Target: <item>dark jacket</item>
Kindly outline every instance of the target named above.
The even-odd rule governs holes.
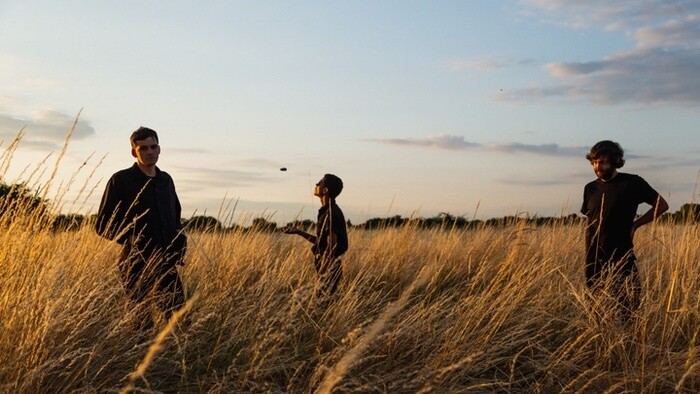
[[[332,260],[337,258],[344,254],[348,248],[348,239],[345,219],[342,210],[336,205],[335,201],[331,201],[328,205],[323,206],[319,209],[318,214],[316,228],[316,242],[311,249],[317,259],[325,259]],[[331,233],[335,235],[336,240],[335,245],[329,245],[328,239]]]
[[[112,176],[106,186],[102,199],[96,221],[96,232],[101,236],[126,246],[153,247],[164,249],[176,241],[183,249],[186,244],[186,240],[181,232],[181,207],[172,178],[166,173],[156,168],[157,173],[155,177],[151,178],[144,174],[135,163],[132,167],[119,171]]]

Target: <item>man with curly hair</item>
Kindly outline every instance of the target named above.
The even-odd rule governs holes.
[[[610,280],[612,292],[618,299],[626,316],[639,307],[641,289],[633,246],[634,233],[641,227],[653,221],[669,208],[666,200],[639,175],[617,172],[625,164],[623,148],[616,142],[605,140],[595,144],[586,156],[592,166],[597,179],[585,185],[581,211],[587,218],[587,225],[585,235],[586,259],[585,269],[586,283],[589,288],[596,291],[602,287],[605,280]],[[650,204],[651,208],[641,216],[636,216],[638,207],[642,203]]]

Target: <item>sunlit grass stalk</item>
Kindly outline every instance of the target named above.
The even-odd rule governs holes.
[[[191,232],[186,265],[179,270],[190,298],[185,310],[187,323],[173,329],[181,315],[162,326],[156,339],[136,328],[139,317],[123,290],[117,267],[120,246],[99,237],[89,225],[68,233],[47,228],[44,214],[17,203],[3,202],[8,210],[0,219],[0,328],[0,392],[117,392],[121,389],[148,392],[543,392],[696,392],[700,390],[698,333],[700,329],[699,224],[658,224],[642,228],[634,237],[643,286],[643,304],[632,323],[624,325],[608,298],[590,295],[583,278],[583,227],[579,225],[547,225],[535,227],[520,219],[499,226],[420,228],[410,220],[406,226],[367,231],[350,228],[350,249],[343,259],[344,274],[338,299],[326,311],[313,310],[313,291],[316,278],[308,243],[279,233],[243,230]],[[226,222],[234,220],[230,202],[218,214]],[[41,169],[26,170],[34,182],[44,176]],[[237,219],[249,222],[255,217],[242,211]],[[78,195],[94,189],[86,180]]]

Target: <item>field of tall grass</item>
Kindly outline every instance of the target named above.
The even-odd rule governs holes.
[[[89,224],[72,231],[54,231],[46,219],[47,210],[36,208],[36,199],[0,201],[0,393],[63,392],[176,392],[187,393],[274,392],[407,392],[411,393],[478,392],[700,392],[700,273],[699,224],[651,224],[639,230],[635,238],[643,287],[642,305],[632,320],[624,323],[606,297],[592,297],[584,287],[582,225],[529,226],[526,221],[468,229],[446,228],[422,229],[410,224],[397,228],[349,231],[350,249],[343,259],[344,273],[339,297],[325,309],[313,300],[315,277],[309,245],[298,237],[263,231],[206,232],[190,233],[186,264],[180,271],[190,301],[169,321],[161,321],[153,330],[140,329],[142,319],[125,295],[117,271],[118,246],[97,236]],[[81,187],[74,177],[61,186],[53,204],[54,211],[71,185],[80,188],[79,197],[69,206],[80,208],[94,188],[89,187],[92,172]],[[22,131],[0,157],[0,181],[4,176]],[[72,129],[49,177],[52,181],[72,134]]]
[[[697,392],[700,388],[700,307],[699,226],[695,225],[648,225],[638,232],[636,241],[643,286],[643,305],[631,323],[624,324],[605,300],[588,296],[582,275],[582,226],[528,226],[515,222],[503,228],[457,229],[420,229],[412,227],[349,231],[350,251],[345,255],[341,296],[327,309],[316,307],[312,299],[315,276],[307,243],[298,238],[270,232],[191,233],[186,266],[180,270],[191,302],[170,323],[163,321],[153,331],[139,331],[137,317],[121,286],[116,266],[118,246],[98,237],[89,226],[75,231],[53,232],[35,218],[8,211],[0,220],[0,392],[420,392]]]

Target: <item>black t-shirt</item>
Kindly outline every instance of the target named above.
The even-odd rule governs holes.
[[[657,202],[659,194],[641,177],[633,174],[619,173],[606,183],[598,179],[589,183],[585,186],[581,213],[587,216],[586,241],[586,262],[596,261],[619,260],[633,248],[631,236],[632,227],[639,204],[644,203],[654,206]]]
[[[339,257],[348,250],[348,240],[345,219],[342,210],[333,201],[329,204],[321,207],[318,212],[316,231],[317,241],[312,250],[317,259],[323,256],[334,258]],[[336,238],[335,248],[332,251],[328,242],[328,237],[331,232],[335,234]]]

